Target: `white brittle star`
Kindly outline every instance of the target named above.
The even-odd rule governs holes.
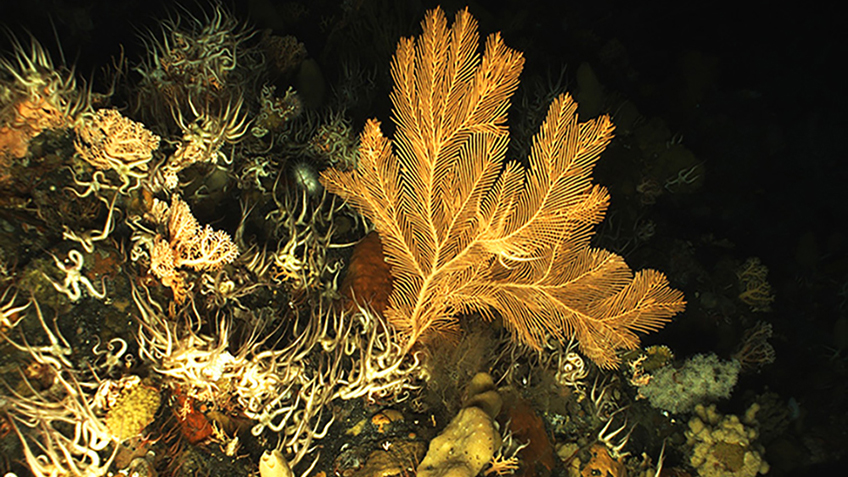
[[[117,337],[110,340],[107,344],[106,349],[99,349],[101,345],[100,337],[96,337],[97,341],[91,352],[96,356],[101,356],[105,357],[104,362],[98,366],[105,369],[107,374],[111,374],[115,367],[120,367],[124,364],[128,364],[131,360],[131,355],[127,355],[126,360],[122,360],[128,348],[128,344],[124,339]]]
[[[4,328],[9,329],[14,328],[21,319],[22,317],[16,316],[30,306],[30,302],[20,306],[15,307],[15,301],[17,297],[17,292],[14,292],[8,302],[0,304],[0,331]],[[3,293],[2,297],[0,297],[0,302],[5,301],[9,292],[10,288],[7,288]]]
[[[98,299],[102,299],[106,298],[106,292],[105,283],[101,282],[102,291],[97,291],[91,282],[82,272],[84,261],[82,253],[77,250],[70,250],[67,259],[65,263],[53,254],[53,258],[56,266],[66,274],[64,282],[60,284],[52,280],[49,276],[45,275],[57,291],[64,293],[73,302],[78,301],[82,295],[80,285],[81,284],[87,289],[90,295]]]

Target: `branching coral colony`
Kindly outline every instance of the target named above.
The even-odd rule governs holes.
[[[557,99],[533,149],[529,170],[501,161],[506,145],[505,117],[509,96],[517,85],[521,56],[492,35],[480,60],[475,20],[463,10],[450,30],[440,9],[428,13],[422,39],[401,41],[392,71],[398,86],[392,96],[402,131],[395,139],[406,168],[396,169],[389,143],[370,121],[359,146],[342,108],[351,98],[342,98],[326,111],[305,113],[294,88],[276,97],[281,72],[295,70],[306,55],[298,41],[255,32],[217,4],[199,17],[175,13],[143,38],[148,54],[133,67],[135,81],[124,86],[130,97],[99,95],[95,110],[88,87],[79,87],[72,70],[55,64],[36,40],[12,42],[15,52],[0,61],[0,186],[9,200],[27,198],[20,231],[36,237],[14,251],[20,258],[12,264],[5,254],[0,281],[0,346],[11,361],[1,363],[3,427],[19,441],[22,464],[35,476],[179,474],[199,471],[180,458],[188,445],[219,449],[240,475],[259,467],[262,476],[309,473],[323,461],[318,442],[338,426],[340,408],[329,404],[355,399],[425,410],[421,390],[433,368],[427,361],[426,335],[455,325],[455,314],[478,310],[491,320],[498,309],[517,338],[497,341],[499,356],[487,364],[504,384],[528,382],[520,362],[549,374],[592,410],[586,433],[619,458],[627,440],[610,379],[582,359],[577,349],[606,369],[617,361],[616,349],[637,347],[636,331],[654,330],[683,307],[682,297],[655,271],[632,276],[619,256],[588,249],[586,244],[607,203],[604,190],[590,184],[591,165],[612,135],[607,119],[578,124],[569,98]],[[384,243],[394,285],[385,317],[357,299],[357,289],[341,290],[346,250],[372,230],[363,215],[373,222]],[[505,428],[507,447],[494,450],[491,473],[514,473],[525,447]],[[424,89],[445,80],[438,100],[453,124],[423,125]],[[433,72],[409,59],[427,54],[451,56],[460,70]],[[45,131],[55,131],[55,144],[36,153],[29,145]],[[452,128],[459,140],[438,143],[425,128]],[[316,171],[333,166],[347,171],[326,171],[323,181],[358,210],[323,190]],[[528,297],[537,307],[503,306],[509,293]],[[575,288],[561,284],[582,270],[586,284]],[[415,162],[441,149],[443,160]],[[419,219],[423,211],[454,225]],[[403,98],[421,102],[404,110]],[[355,88],[339,86],[348,97]],[[22,271],[11,277],[9,264]],[[594,386],[584,382],[594,372]]]

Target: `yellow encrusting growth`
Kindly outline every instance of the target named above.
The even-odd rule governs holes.
[[[144,428],[152,422],[160,404],[160,392],[154,388],[144,385],[137,385],[126,391],[110,409],[105,418],[105,424],[116,441],[120,442],[139,435]]]

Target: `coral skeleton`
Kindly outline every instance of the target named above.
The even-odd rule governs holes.
[[[77,135],[74,145],[81,158],[99,170],[112,170],[117,173],[122,183],[119,191],[126,193],[140,186],[141,180],[146,178],[153,151],[159,147],[160,137],[150,132],[140,123],[130,120],[114,109],[102,109],[91,115],[84,115],[75,130]],[[135,185],[131,185],[134,180]]]
[[[202,228],[194,217],[189,207],[178,195],[174,195],[169,209],[168,231],[171,238],[168,242],[158,236],[150,245],[150,271],[174,292],[175,300],[181,303],[185,298],[186,292],[184,280],[178,269],[184,267],[199,271],[216,271],[235,260],[239,253],[238,248],[227,233],[220,231],[215,231],[208,225]]]

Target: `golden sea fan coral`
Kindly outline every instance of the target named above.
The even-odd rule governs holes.
[[[358,167],[348,172],[330,169],[321,176],[328,190],[341,196],[373,222],[381,238],[394,282],[385,317],[408,337],[409,348],[426,332],[454,330],[457,314],[475,311],[490,319],[499,315],[515,338],[539,349],[549,337],[561,340],[576,336],[584,353],[605,369],[617,364],[616,349],[637,347],[639,341],[636,333],[658,329],[685,306],[682,293],[670,288],[663,274],[650,270],[633,275],[621,256],[589,247],[594,226],[602,220],[609,198],[607,190],[591,183],[592,167],[612,137],[613,126],[607,116],[579,123],[575,103],[569,95],[558,96],[534,140],[527,167],[505,159],[508,141],[507,110],[524,62],[521,53],[506,47],[499,34],[489,35],[481,58],[476,22],[466,9],[459,12],[450,28],[440,8],[426,13],[421,38],[400,40],[391,68],[395,86],[391,96],[397,131],[392,141],[382,135],[378,120],[368,121],[362,134]]]

